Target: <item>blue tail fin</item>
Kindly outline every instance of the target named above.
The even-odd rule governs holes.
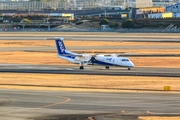
[[[56,46],[57,48],[58,54],[66,54],[66,49],[63,42],[63,38],[59,37],[55,37]]]

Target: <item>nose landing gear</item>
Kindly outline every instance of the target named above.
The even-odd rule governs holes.
[[[80,66],[80,69],[84,69],[84,66]]]
[[[129,68],[128,66],[128,70],[131,70],[130,66]]]

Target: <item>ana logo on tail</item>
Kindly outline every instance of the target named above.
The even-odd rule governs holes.
[[[61,53],[64,53],[64,49],[65,51],[63,43],[60,41],[58,43],[60,47]]]

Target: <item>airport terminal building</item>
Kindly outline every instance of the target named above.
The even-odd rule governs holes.
[[[180,3],[179,3],[177,4],[176,4],[166,7],[166,12],[168,12],[172,13],[172,17],[180,17]]]

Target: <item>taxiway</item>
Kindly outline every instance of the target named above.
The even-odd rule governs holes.
[[[145,115],[146,111],[149,111],[153,115],[179,116],[180,106],[179,102],[180,98],[179,93],[147,93],[133,92],[135,93],[127,92],[129,93],[123,92],[89,92],[67,91],[58,91],[36,90],[26,90],[4,89],[0,89],[0,119],[7,120],[16,120],[33,119],[37,120],[50,119],[56,119],[60,118],[64,120],[70,119],[74,114],[74,119],[81,118],[78,120],[86,120],[89,116],[102,115],[106,113],[112,113],[121,115],[121,111],[125,111],[124,115],[129,114],[127,113],[132,113],[137,116],[140,115]],[[83,114],[87,118],[85,119],[83,118]]]
[[[109,71],[108,69],[107,71],[104,66],[85,66],[85,68],[84,70],[80,70],[78,65],[47,65],[23,64],[0,64],[0,73],[4,72],[19,73],[38,73],[57,74],[77,74],[84,75],[82,74],[89,75],[107,75],[126,76],[149,76],[168,77],[180,77],[180,68],[162,68],[144,67],[137,67],[130,69],[132,70],[127,70],[127,68],[115,67],[110,67]]]
[[[146,37],[141,36],[137,37],[139,36],[134,37],[128,36],[130,37],[120,36],[90,36],[90,35],[88,36],[84,35],[86,36],[76,35],[62,35],[58,34],[53,36],[49,33],[46,35],[40,35],[32,36],[34,35],[29,36],[27,35],[19,36],[15,35],[17,36],[9,35],[10,36],[2,35],[0,36],[0,40],[47,40],[45,39],[50,40],[54,40],[54,37],[62,37],[67,41],[112,41],[129,42],[180,42],[179,37],[169,37],[171,36],[167,37],[160,36],[154,37],[150,36]]]

